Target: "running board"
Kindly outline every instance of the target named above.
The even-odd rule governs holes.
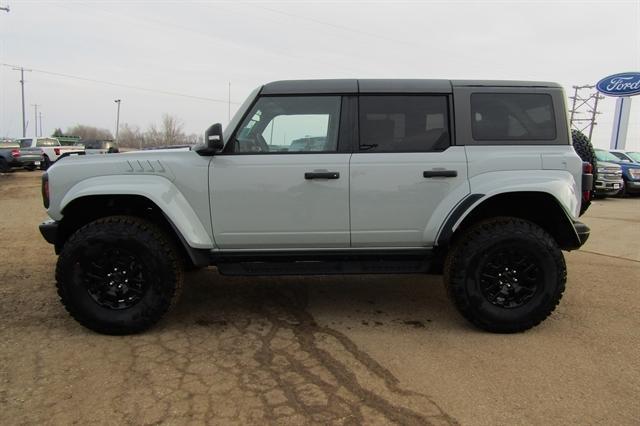
[[[226,275],[260,276],[269,275],[310,275],[377,274],[428,273],[431,265],[432,251],[428,249],[409,250],[361,251],[293,252],[233,252],[217,253],[212,256],[212,263],[216,265],[221,274]]]

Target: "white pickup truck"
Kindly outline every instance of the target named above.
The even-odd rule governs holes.
[[[40,168],[46,170],[62,156],[68,153],[73,153],[84,152],[84,148],[75,146],[62,146],[57,138],[50,137],[39,137],[35,138],[23,138],[19,139],[21,153],[33,153],[37,152],[40,156]]]

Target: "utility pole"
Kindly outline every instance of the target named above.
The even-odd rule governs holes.
[[[113,101],[117,104],[117,116],[116,123],[115,138],[116,142],[118,141],[119,121],[120,111],[120,107],[121,99],[117,99]]]
[[[35,116],[34,127],[34,135],[37,139],[38,135],[38,104],[32,104],[32,107],[33,105],[35,109],[34,118]]]
[[[570,127],[583,133],[587,133],[587,137],[591,140],[594,128],[597,124],[596,117],[601,113],[597,111],[599,100],[605,98],[597,92],[592,90],[596,87],[592,85],[586,85],[582,86],[573,86],[574,91],[574,95],[569,98],[572,99],[572,106],[570,110]],[[588,114],[588,118],[581,118],[576,116],[584,113]],[[587,94],[583,94],[586,90]]]
[[[13,68],[13,70],[19,70],[21,73],[21,77],[20,81],[21,85],[22,103],[22,116],[23,130],[22,134],[23,138],[26,137],[26,122],[25,105],[24,84],[24,73],[25,71],[29,72],[32,70],[26,70],[22,67],[18,68]]]
[[[39,115],[39,120],[40,132],[40,136],[43,136],[42,125],[42,112],[40,112]]]
[[[230,118],[231,102],[231,83],[229,80],[228,87],[228,122],[230,122]]]

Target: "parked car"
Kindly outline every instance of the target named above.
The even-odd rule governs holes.
[[[503,333],[519,332],[538,325],[552,313],[564,293],[567,273],[562,251],[578,249],[588,238],[589,228],[577,219],[592,185],[591,164],[585,165],[572,146],[563,89],[557,84],[541,82],[418,80],[308,80],[273,82],[256,89],[241,106],[223,133],[221,124],[213,124],[205,133],[205,143],[189,151],[140,151],[121,156],[69,158],[42,175],[43,202],[51,219],[40,225],[41,232],[59,255],[55,274],[60,299],[73,318],[92,330],[115,335],[143,331],[158,321],[175,302],[183,280],[183,265],[198,267],[216,265],[220,273],[232,275],[286,275],[404,273],[442,273],[450,298],[463,316],[481,329]],[[298,151],[295,141],[312,134],[326,139],[321,151]],[[277,131],[272,134],[274,120],[279,118]]]
[[[19,139],[21,153],[22,152],[29,155],[34,155],[36,152],[39,157],[39,165],[41,169],[46,170],[59,159],[62,154],[74,152],[84,151],[84,149],[80,147],[68,146],[61,146],[61,145],[57,138],[49,137],[39,137],[37,138],[23,138]]]
[[[105,154],[118,153],[119,149],[118,144],[112,140],[83,140],[75,144],[76,147],[84,148],[86,154]]]
[[[0,173],[5,173],[10,171],[13,169],[19,169],[23,168],[29,171],[34,171],[37,167],[36,163],[40,161],[40,157],[38,153],[23,152],[20,148],[20,144],[17,142],[2,142],[0,145]]]
[[[596,178],[594,186],[596,197],[601,198],[617,195],[624,187],[624,181],[622,178],[622,169],[618,164],[599,160],[597,163],[597,169]]]
[[[615,153],[600,149],[595,149],[596,155],[599,161],[604,161],[617,164],[621,169],[621,173],[624,184],[619,193],[621,195],[625,195],[637,193],[640,193],[640,164],[624,159],[622,159],[618,156]]]
[[[640,152],[631,151],[617,150],[610,150],[609,152],[617,157],[622,161],[627,161],[632,163],[636,163],[640,164]]]

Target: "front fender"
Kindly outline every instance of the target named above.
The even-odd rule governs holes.
[[[129,176],[117,176],[111,175],[89,178],[81,181],[70,188],[58,202],[53,202],[52,207],[48,211],[50,217],[55,220],[62,220],[64,208],[74,200],[85,196],[108,195],[134,195],[146,197],[158,206],[191,248],[212,249],[214,245],[204,226],[185,197],[171,181],[164,177],[155,175],[136,175],[134,180]]]

